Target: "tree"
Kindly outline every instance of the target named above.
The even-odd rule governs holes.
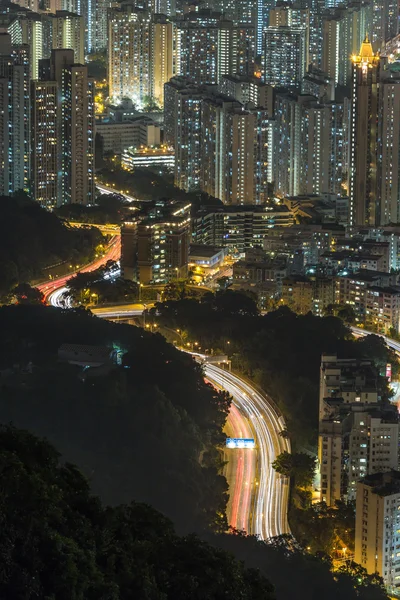
[[[215,308],[217,311],[231,315],[236,315],[257,316],[259,312],[255,301],[243,292],[236,292],[228,289],[224,291],[218,291],[215,295],[213,303]]]
[[[0,468],[2,481],[0,551],[2,561],[0,575],[0,597],[18,600],[32,600],[36,598],[64,600],[122,600],[132,598],[176,600],[199,599],[219,600],[227,596],[244,600],[270,600],[274,598],[272,584],[255,569],[248,569],[227,552],[215,548],[193,535],[182,537],[177,536],[170,521],[151,507],[133,502],[113,508],[104,508],[98,498],[91,495],[87,481],[73,464],[60,465],[58,452],[47,442],[37,438],[28,432],[0,426]]]
[[[273,468],[279,473],[294,480],[295,486],[302,487],[310,487],[312,484],[315,472],[316,464],[316,459],[308,454],[299,452],[298,453],[290,454],[286,451],[277,456],[272,464]]]
[[[12,291],[12,296],[14,296],[19,304],[40,304],[44,302],[44,296],[42,292],[37,288],[32,286],[27,283],[19,283]]]
[[[220,291],[227,289],[230,284],[231,278],[226,276],[224,276],[217,279],[216,282],[218,284],[219,288]]]
[[[162,110],[155,100],[152,96],[144,96],[143,103],[143,110],[146,112],[161,112]]]
[[[2,296],[7,295],[17,283],[41,279],[48,279],[48,273],[43,272],[46,268],[59,263],[72,264],[79,264],[90,261],[95,255],[95,248],[105,239],[98,229],[91,227],[80,229],[70,227],[53,213],[43,208],[36,202],[32,202],[26,194],[20,192],[11,197],[0,197],[2,216],[0,223],[0,292]]]
[[[344,306],[339,308],[337,312],[337,316],[347,323],[353,324],[356,320],[356,314],[353,308],[349,306]]]

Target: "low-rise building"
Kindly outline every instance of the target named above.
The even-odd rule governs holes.
[[[136,148],[129,148],[123,151],[121,159],[121,167],[127,170],[132,170],[136,168],[156,166],[167,168],[173,170],[175,162],[175,154],[174,150],[166,146],[146,147]]]
[[[246,258],[233,264],[233,286],[240,287],[252,286],[264,290],[270,290],[271,295],[276,296],[282,294],[282,283],[287,275],[287,262],[284,256],[280,256],[272,258],[268,257],[264,257],[259,260],[248,258],[246,253]]]
[[[124,122],[105,121],[96,123],[96,134],[102,137],[103,149],[103,153],[112,151],[116,154],[122,154],[126,149],[131,148],[158,147],[160,144],[160,126],[147,117],[136,117],[135,119],[123,121]]]
[[[216,246],[227,247],[230,254],[240,254],[253,247],[262,247],[264,239],[268,237],[270,231],[275,227],[285,228],[294,225],[294,217],[287,207],[282,205],[268,204],[262,206],[256,205],[230,206],[201,206],[193,219],[192,239],[194,243]]]
[[[219,247],[196,244],[190,244],[189,257],[190,263],[199,268],[208,271],[216,270],[222,265],[227,254],[227,249],[223,247]]]
[[[282,302],[295,312],[299,314],[306,314],[312,310],[313,300],[313,283],[309,278],[300,276],[293,277],[284,279],[282,283]]]

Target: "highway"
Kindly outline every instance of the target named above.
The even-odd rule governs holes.
[[[289,487],[287,479],[275,473],[271,465],[277,455],[286,450],[290,453],[290,442],[279,434],[285,427],[283,420],[278,414],[267,396],[239,377],[214,365],[204,364],[205,376],[211,383],[228,391],[233,396],[233,404],[227,421],[226,432],[230,437],[254,438],[256,442],[256,449],[226,449],[229,462],[225,473],[230,486],[230,498],[227,511],[229,524],[233,527],[256,535],[265,540],[289,532],[287,516]],[[66,283],[71,276],[70,274],[39,287],[50,304],[65,308],[71,307],[70,300],[62,295],[68,290]],[[99,318],[125,318],[143,313],[144,305],[140,303],[113,307],[100,307],[91,309]],[[81,270],[87,272],[98,268],[108,260],[118,260],[120,253],[120,236],[114,236],[105,255]]]
[[[79,270],[79,269],[59,278],[50,281],[37,286],[39,290],[43,293],[46,301],[55,306],[65,306],[62,302],[62,293],[67,291],[66,284],[71,277],[78,272],[89,272],[99,268],[109,260],[116,261],[120,259],[121,249],[121,239],[120,235],[114,235],[111,239],[104,255]]]
[[[350,328],[353,333],[357,336],[378,335],[384,339],[386,344],[396,352],[396,353],[400,354],[400,342],[398,342],[388,337],[381,334],[376,334],[378,333],[368,331],[364,329],[352,326]]]
[[[128,202],[141,202],[136,198],[130,196],[128,192],[124,192],[123,190],[119,190],[112,186],[108,186],[104,184],[98,183],[96,183],[96,188],[103,194],[117,194],[124,197]]]
[[[234,405],[226,428],[241,433],[243,438],[252,432],[256,442],[256,450],[239,450],[236,471],[230,481],[234,488],[230,492],[232,496],[228,508],[228,517],[230,524],[266,540],[272,537],[290,532],[287,517],[289,490],[288,480],[277,474],[271,466],[277,455],[284,451],[290,452],[290,442],[279,434],[285,427],[283,420],[278,414],[267,396],[239,377],[214,365],[204,364],[205,378],[214,384],[226,390],[232,395]],[[230,452],[238,452],[238,450],[230,450]]]

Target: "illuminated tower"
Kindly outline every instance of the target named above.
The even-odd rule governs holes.
[[[378,191],[377,187],[378,143],[378,100],[379,58],[374,53],[367,35],[361,46],[359,56],[352,56],[352,87],[351,110],[350,143],[350,198],[351,224],[359,226],[379,224]]]

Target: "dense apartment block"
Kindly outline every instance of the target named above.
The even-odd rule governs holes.
[[[32,168],[31,175],[32,197],[45,207],[50,208],[66,203],[91,204],[94,200],[94,81],[89,78],[86,66],[74,63],[74,50],[52,50],[51,59],[42,62],[42,78],[31,82],[31,120],[32,124],[31,141]]]
[[[268,199],[268,185],[272,180],[274,127],[275,123],[268,115],[268,111],[261,107],[250,106],[246,109],[242,104],[229,97],[221,95],[208,86],[193,86],[188,78],[176,77],[165,85],[165,140],[175,148],[175,185],[186,191],[201,190],[212,196],[220,199],[226,204],[261,204]]]
[[[320,499],[330,505],[334,505],[336,500],[345,499],[351,500],[356,497],[358,480],[366,475],[397,468],[398,464],[398,443],[399,429],[397,407],[383,403],[378,394],[378,372],[370,360],[340,359],[336,356],[323,355],[321,365],[320,380],[319,433],[318,454],[321,477]]]
[[[109,10],[108,27],[108,66],[109,96],[114,101],[120,101],[125,97],[129,98],[140,108],[150,91],[150,25],[151,17],[150,13],[142,8],[138,8],[134,0],[127,0]]]
[[[249,75],[255,58],[255,39],[254,28],[243,26],[235,26],[233,22],[225,19],[223,14],[204,9],[185,14],[183,18],[177,21],[175,30],[176,40],[176,74],[188,78],[197,85],[206,84],[219,84],[223,75],[240,73]]]
[[[367,570],[369,574],[376,574],[381,577],[389,593],[397,596],[400,586],[400,471],[386,469],[379,473],[370,474],[357,483],[355,542],[355,561]]]
[[[74,59],[76,63],[84,64],[85,54],[85,26],[84,17],[68,10],[55,10],[54,14],[50,12],[40,13],[25,11],[17,13],[10,13],[8,29],[13,45],[19,45],[24,44],[28,46],[30,59],[30,79],[38,79],[40,75],[40,60],[50,58],[52,49],[72,49],[74,53]]]
[[[299,89],[303,78],[308,67],[307,27],[296,27],[284,26],[274,27],[270,26],[263,33],[263,75],[265,83],[275,86],[281,86],[290,89]]]
[[[346,152],[348,139],[349,105],[347,101],[339,102],[318,102],[317,98],[310,95],[289,93],[281,90],[276,94],[275,107],[276,134],[277,140],[274,162],[274,178],[276,194],[281,197],[305,194],[332,194],[336,196],[344,195],[343,183],[347,180],[348,161]]]
[[[18,46],[12,45],[10,35],[6,33],[0,33],[0,170],[0,194],[8,196],[19,190],[29,191],[30,167],[30,104],[29,81],[29,49],[26,45]]]
[[[332,14],[325,16],[323,23],[323,35],[322,68],[334,81],[336,85],[349,85],[352,75],[352,66],[351,57],[357,55],[366,32],[372,32],[373,4],[368,2],[362,2],[360,3],[350,3],[347,7],[342,6],[334,10]]]

